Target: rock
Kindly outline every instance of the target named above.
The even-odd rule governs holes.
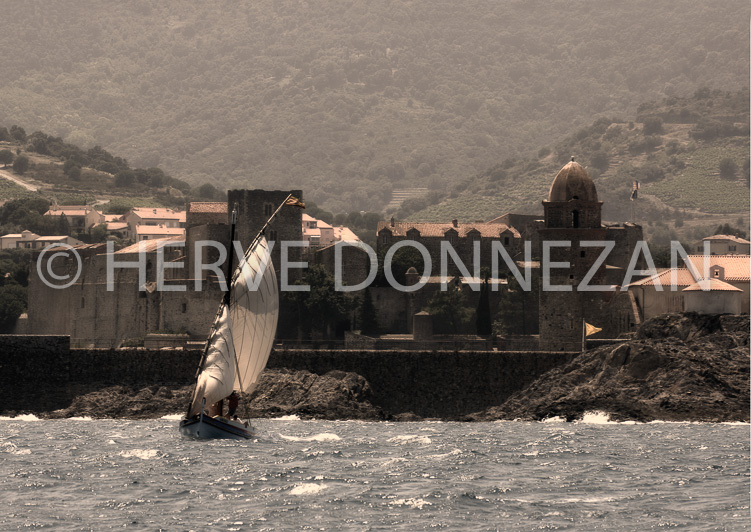
[[[572,362],[548,372],[526,388],[512,395],[503,404],[468,416],[469,420],[523,419],[536,420],[557,416],[570,420],[579,418],[587,411],[605,411],[615,420],[651,421],[656,419],[672,421],[749,421],[749,320],[747,316],[708,316],[687,313],[660,316],[644,323],[633,339],[616,346],[605,346],[583,353]]]
[[[277,417],[283,415],[296,415],[302,418],[331,419],[383,420],[386,416],[380,408],[376,408],[370,403],[371,391],[369,383],[358,374],[336,370],[320,375],[306,371],[293,371],[285,369],[268,369],[263,372],[255,391],[251,394],[249,412],[251,417]]]

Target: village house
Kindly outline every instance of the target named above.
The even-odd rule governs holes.
[[[176,211],[166,208],[146,208],[134,207],[122,217],[122,221],[126,222],[128,226],[126,237],[138,241],[138,232],[137,228],[140,226],[161,226],[164,228],[180,228],[184,229],[186,224],[186,213],[183,211]],[[142,233],[143,236],[149,233]]]
[[[40,236],[28,230],[25,230],[18,234],[8,234],[0,237],[0,249],[42,249],[51,244],[56,243],[64,244],[74,246],[82,244],[82,242],[72,237],[66,235],[54,236]]]
[[[751,254],[751,242],[745,239],[732,235],[724,235],[720,234],[707,237],[702,240],[702,245],[696,250],[701,253],[704,248],[704,243],[709,243],[710,249],[710,253],[714,255],[723,255],[734,254],[747,255]]]
[[[742,312],[748,312],[750,303],[751,255],[708,255],[708,277],[704,277],[704,255],[689,255],[688,259],[699,278],[695,278],[687,267],[666,269],[656,274],[634,282],[628,286],[628,290],[633,293],[643,320],[665,313],[691,311],[710,313],[718,308],[735,309],[738,304]],[[703,291],[704,295],[688,293],[697,290]],[[736,293],[731,295],[722,292]]]
[[[85,205],[75,205],[65,206],[53,205],[44,214],[44,216],[59,217],[64,216],[71,230],[80,233],[85,232],[94,226],[105,222],[105,218],[103,214],[91,206]]]

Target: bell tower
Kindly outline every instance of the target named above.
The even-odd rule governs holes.
[[[597,316],[603,300],[603,291],[580,291],[580,285],[603,250],[603,246],[582,246],[582,242],[592,241],[601,242],[606,240],[606,230],[601,223],[602,202],[598,200],[596,187],[585,168],[573,159],[558,172],[550,188],[548,199],[542,202],[544,209],[544,227],[539,230],[541,245],[541,271],[542,281],[539,294],[540,349],[554,351],[580,351],[582,347],[582,330],[584,321],[597,325]],[[586,284],[591,286],[605,283],[605,264],[602,264]]]

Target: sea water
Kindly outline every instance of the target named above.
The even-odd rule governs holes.
[[[619,530],[671,529],[736,530],[749,528],[749,425],[675,423],[625,424],[606,423],[604,416],[593,415],[581,422],[409,423],[326,422],[286,419],[254,421],[259,437],[250,441],[199,441],[183,438],[177,431],[178,417],[147,421],[70,419],[66,420],[37,420],[34,416],[0,420],[0,530],[46,528],[56,530],[418,530],[425,529],[476,530],[596,529]]]

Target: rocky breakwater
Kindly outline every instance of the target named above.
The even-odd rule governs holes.
[[[616,346],[601,347],[584,353],[571,362],[548,372],[529,386],[512,395],[500,405],[469,416],[467,420],[485,421],[503,419],[541,420],[553,416],[575,421],[588,411],[607,412],[612,420],[663,421],[702,421],[706,422],[749,421],[749,316],[711,316],[686,313],[664,315],[646,321],[631,340]]]

